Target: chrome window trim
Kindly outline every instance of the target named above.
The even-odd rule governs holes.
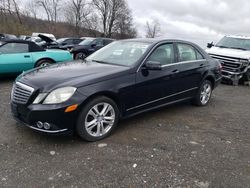
[[[185,61],[173,63],[165,65],[162,65],[162,67],[166,67],[176,65],[185,64],[197,62],[201,62],[207,60],[205,59],[201,59],[199,60],[189,61]]]
[[[127,109],[126,111],[130,111],[136,109],[147,105],[150,104],[163,100],[169,98],[173,97],[177,95],[178,95],[191,91],[198,89],[198,87],[196,87],[180,92],[174,94],[164,97],[151,101],[137,106]]]
[[[152,48],[148,54],[144,59],[138,68],[136,72],[138,73],[145,62],[155,49],[162,45],[167,44],[173,44],[176,42],[162,42]],[[185,61],[177,62],[165,65],[162,65],[163,68],[166,67],[174,65],[177,65],[189,63],[199,62],[202,61],[207,60],[207,59],[203,57],[204,59],[195,60],[189,61]],[[199,52],[197,49],[192,46],[193,48]],[[186,44],[185,42],[184,44]],[[187,45],[189,45],[188,43]],[[203,54],[202,56],[204,56]]]

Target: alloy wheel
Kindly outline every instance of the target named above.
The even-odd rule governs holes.
[[[114,124],[116,118],[115,111],[112,105],[111,105],[107,103],[99,103],[92,107],[88,112],[85,119],[85,128],[88,134],[94,137],[101,137],[108,133],[112,128]]]
[[[203,105],[206,105],[210,99],[212,92],[212,88],[210,84],[208,83],[207,83],[203,85],[200,97],[200,100]]]

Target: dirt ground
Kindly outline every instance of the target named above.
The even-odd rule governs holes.
[[[151,112],[145,113],[130,119],[121,122],[112,136],[100,142],[94,143],[86,143],[76,136],[53,137],[39,134],[15,122],[10,114],[10,92],[13,78],[0,79],[0,187],[82,187],[86,188],[113,187],[195,187],[206,188],[210,187],[241,188],[250,187],[250,87],[221,85],[215,91],[209,106],[201,108],[193,106],[188,102],[164,108]]]

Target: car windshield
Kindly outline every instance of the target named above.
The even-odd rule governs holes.
[[[124,66],[132,66],[142,57],[149,47],[150,43],[141,42],[129,41],[116,41],[118,42],[114,42],[98,51],[90,56],[85,60],[89,61],[93,61],[101,63],[112,64]]]
[[[250,39],[238,38],[229,37],[225,37],[215,45],[217,46],[215,47],[227,48],[231,48],[245,50],[250,50]]]
[[[81,45],[88,45],[93,41],[95,40],[93,39],[86,39],[80,43],[78,44]]]

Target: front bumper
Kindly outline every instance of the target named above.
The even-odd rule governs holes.
[[[67,107],[67,106],[35,105],[31,105],[27,106],[18,104],[16,104],[12,102],[11,105],[11,111],[14,118],[15,119],[19,122],[20,122],[24,125],[36,131],[49,134],[70,134],[74,132],[74,128],[76,123],[78,112],[78,110],[68,113],[64,112]],[[40,128],[37,125],[38,122],[47,123],[50,125],[50,129]]]

